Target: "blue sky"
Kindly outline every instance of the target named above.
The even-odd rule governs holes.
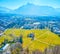
[[[28,3],[32,3],[36,5],[45,6],[51,6],[55,8],[60,8],[60,0],[0,0],[0,6],[6,7],[10,9],[15,9],[19,7]]]

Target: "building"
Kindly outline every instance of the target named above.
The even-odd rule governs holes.
[[[6,44],[5,46],[0,49],[0,54],[11,54],[10,49],[10,44]]]

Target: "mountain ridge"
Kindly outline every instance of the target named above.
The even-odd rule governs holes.
[[[57,12],[56,11],[53,7],[47,6],[40,6],[32,4],[27,4],[25,5],[21,6],[23,7],[18,7],[20,8],[13,10],[16,12],[14,13],[25,15],[31,15],[44,16],[55,16]]]
[[[13,13],[13,14],[28,15],[31,16],[31,15],[34,15],[34,16],[59,16],[60,13],[59,11],[60,9],[59,10],[57,8],[54,8],[50,6],[39,6],[39,5],[34,5],[35,4],[27,3],[27,4],[22,6],[14,10],[11,10],[7,8],[3,8],[1,9],[1,7],[0,7],[0,12],[3,12],[4,13],[6,12],[6,13]],[[1,11],[2,10],[2,11]]]
[[[11,9],[4,7],[0,7],[0,13],[7,13],[11,11]]]

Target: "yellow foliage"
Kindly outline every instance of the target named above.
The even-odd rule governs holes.
[[[40,49],[38,50],[43,51],[50,46],[60,45],[60,37],[57,36],[57,35],[46,29],[41,30],[39,29],[26,30],[24,29],[7,29],[6,31],[5,29],[4,35],[0,37],[0,44],[5,41],[3,40],[6,39],[9,41],[12,40],[16,37],[20,37],[20,35],[23,35],[23,45],[22,43],[23,48],[27,48],[28,46],[29,50],[36,50]],[[34,40],[31,40],[31,38],[26,36],[28,36],[28,34],[29,34],[32,33],[34,34]],[[13,36],[10,35],[11,33],[12,35]]]

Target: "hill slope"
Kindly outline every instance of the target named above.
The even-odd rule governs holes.
[[[23,46],[22,44],[23,48],[24,48],[28,47],[30,51],[31,49],[32,51],[35,50],[37,50],[37,49],[41,51],[43,51],[47,48],[52,46],[52,47],[56,45],[60,45],[60,37],[59,37],[55,34],[51,32],[50,31],[45,29],[43,30],[35,29],[37,30],[31,30],[17,29],[8,29],[3,33],[6,35],[1,36],[0,39],[0,45],[3,41],[4,42],[5,39],[9,40],[8,41],[14,40],[14,37],[16,40],[18,36],[18,39],[22,34],[23,38]],[[28,37],[29,33],[30,34],[33,33],[34,35],[34,40],[32,40],[32,37]],[[11,33],[12,35],[13,36],[10,35]],[[6,37],[7,37],[8,38],[6,38]],[[35,47],[34,48],[34,46],[35,46]]]

